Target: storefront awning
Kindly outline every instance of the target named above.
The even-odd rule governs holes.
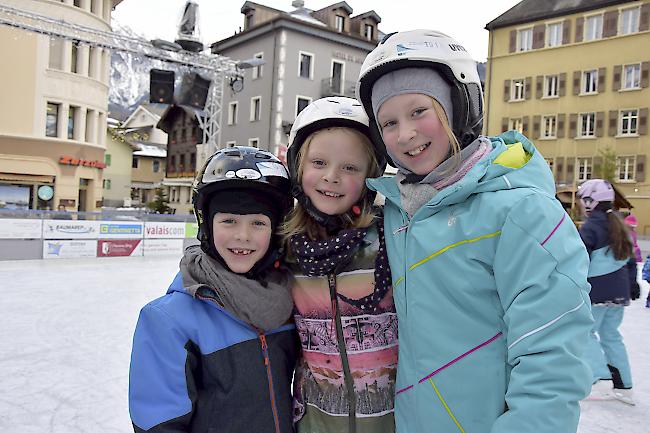
[[[41,184],[54,184],[54,176],[42,175],[19,174],[9,173],[0,173],[0,181],[6,181],[14,183]]]

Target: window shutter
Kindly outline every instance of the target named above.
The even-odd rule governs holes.
[[[644,31],[649,30],[650,24],[650,3],[646,3],[641,6],[641,9],[639,23],[639,31]]]
[[[608,136],[613,137],[617,135],[618,112],[617,110],[610,110],[609,113],[608,132]]]
[[[603,26],[603,37],[606,38],[616,36],[617,32],[618,10],[611,11],[605,12],[603,20],[604,21]]]
[[[570,19],[566,19],[563,23],[563,29],[562,44],[565,45],[571,43],[570,39],[571,29],[571,21]]]
[[[505,80],[504,83],[504,93],[503,98],[504,96],[504,102],[508,102],[510,99],[510,94],[511,80]]]
[[[546,24],[538,24],[533,27],[533,39],[532,48],[535,49],[543,48],[545,44],[545,34]]]
[[[645,173],[646,155],[637,155],[636,158],[636,166],[635,181],[638,182],[644,182],[645,180]]]
[[[619,91],[621,88],[621,81],[622,65],[615,65],[613,68],[613,79],[612,90],[615,91]]]
[[[529,126],[529,116],[524,116],[522,119],[522,123],[523,135],[528,136]]]
[[[639,121],[638,134],[641,135],[647,135],[648,119],[648,108],[643,108],[639,110]]]
[[[540,137],[540,129],[541,117],[540,115],[537,115],[533,116],[533,139],[539,139]]]
[[[509,129],[509,118],[505,117],[503,119],[502,117],[501,130],[503,133]]]
[[[648,87],[649,85],[650,66],[650,62],[646,61],[647,62],[642,62],[641,69],[641,87],[644,88]]]
[[[559,77],[559,96],[562,97],[566,95],[566,73],[561,73]]]
[[[577,113],[571,113],[569,116],[569,134],[568,138],[573,138],[577,137],[577,120],[578,116]]]
[[[583,38],[584,17],[583,17],[576,18],[575,38],[575,42],[578,43],[578,42],[582,42]]]
[[[532,90],[531,92],[532,84],[532,77],[526,77],[525,80],[525,92],[524,90],[525,95],[524,95],[526,100],[528,100],[531,98]]]
[[[510,32],[509,45],[509,53],[512,53],[516,51],[516,44],[517,34],[516,30],[511,30]]]
[[[580,71],[574,71],[573,76],[573,95],[579,95],[580,91],[580,87],[581,77],[582,72]]]
[[[564,138],[565,134],[565,121],[566,115],[563,113],[557,115],[557,126],[556,137],[559,138]]]
[[[604,122],[605,112],[601,111],[596,113],[596,128],[595,133],[596,137],[601,137],[603,136],[604,128]]]
[[[564,171],[564,162],[565,158],[563,157],[556,157],[555,160],[555,175],[557,180],[562,182],[565,180]]]
[[[598,85],[597,89],[598,93],[604,93],[606,89],[605,83],[606,83],[606,67],[602,67],[598,69]]]
[[[536,99],[540,99],[542,97],[543,91],[543,86],[544,76],[537,76],[536,79]]]
[[[575,160],[576,159],[567,157],[566,170],[566,180],[568,183],[572,183],[575,181],[574,174],[574,170]]]

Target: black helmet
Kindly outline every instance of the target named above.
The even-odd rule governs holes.
[[[279,215],[284,216],[289,212],[293,205],[289,177],[286,168],[278,158],[269,152],[252,147],[237,146],[220,150],[208,158],[194,180],[192,201],[198,224],[198,231],[197,238],[201,243],[202,250],[213,257],[219,259],[212,243],[212,229],[211,222],[207,221],[209,213],[208,207],[212,196],[217,192],[230,189],[253,189],[269,196],[278,207]]]

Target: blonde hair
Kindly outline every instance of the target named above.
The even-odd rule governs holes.
[[[435,98],[431,97],[434,109],[440,121],[445,132],[448,137],[451,148],[451,154],[450,158],[454,157],[455,163],[447,171],[442,174],[447,175],[457,169],[461,162],[460,154],[461,150],[460,143],[452,130],[447,116],[442,106]]]
[[[324,132],[341,131],[353,135],[362,144],[368,160],[366,177],[377,177],[381,175],[379,169],[374,147],[368,137],[356,129],[345,127],[332,127],[316,131],[307,137],[299,150],[297,156],[297,181],[300,186],[302,182],[302,177],[307,154],[310,146],[316,136]],[[297,203],[285,220],[280,231],[286,240],[297,234],[305,233],[312,239],[317,239],[322,227],[311,217],[301,204]],[[360,214],[352,216],[348,212],[341,216],[344,223],[342,228],[364,228],[369,226],[376,216],[373,211],[371,205],[366,198],[368,193],[368,188],[364,184],[360,200],[363,204]]]

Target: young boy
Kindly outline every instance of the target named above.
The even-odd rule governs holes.
[[[272,154],[248,146],[223,149],[211,156],[197,177],[193,193],[193,202],[199,225],[198,238],[202,245],[187,248],[180,264],[180,270],[165,295],[147,304],[141,311],[134,335],[130,369],[129,406],[135,432],[263,432],[288,433],[293,431],[290,384],[299,348],[294,324],[288,324],[293,308],[287,275],[279,266],[279,239],[274,232],[292,205],[288,175],[282,163]]]

